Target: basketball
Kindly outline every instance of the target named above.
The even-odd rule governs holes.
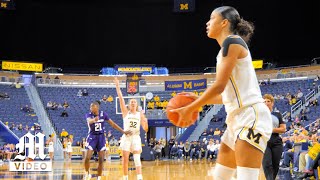
[[[171,112],[170,110],[172,109],[176,109],[182,107],[183,107],[193,102],[196,99],[183,95],[177,95],[170,99],[166,108],[167,117],[172,124],[179,127],[188,127],[193,124],[197,120],[199,113],[198,111],[194,112],[192,118],[193,119],[184,119],[181,121],[179,121],[179,114],[175,112]]]

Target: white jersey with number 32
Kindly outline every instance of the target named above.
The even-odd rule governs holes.
[[[132,135],[140,135],[140,121],[141,117],[140,112],[137,112],[134,114],[129,111],[127,115],[123,118],[124,131],[130,130],[132,131]]]

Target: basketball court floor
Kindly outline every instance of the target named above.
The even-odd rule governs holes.
[[[143,176],[144,180],[206,180],[213,180],[212,172],[215,162],[202,160],[197,161],[197,160],[191,161],[193,162],[182,160],[161,160],[159,161],[142,161],[142,168]],[[83,178],[84,171],[83,162],[82,160],[74,160],[70,161],[54,161],[52,165],[53,169],[52,172],[9,172],[9,163],[5,162],[0,164],[0,179],[11,180],[16,179],[23,180],[21,179],[40,180],[79,180]],[[110,161],[105,161],[104,166],[102,179],[109,180],[122,180],[122,165],[120,160],[114,160]],[[133,161],[129,161],[129,180],[136,180],[136,173]],[[90,169],[91,167],[92,180],[96,179],[97,169],[98,163],[94,161],[91,161]]]

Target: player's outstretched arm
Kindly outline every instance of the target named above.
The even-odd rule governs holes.
[[[127,107],[126,107],[124,99],[120,88],[119,81],[115,76],[114,81],[114,82],[116,86],[116,91],[119,98],[120,106],[123,118],[124,117],[127,115],[128,111]]]
[[[120,126],[116,124],[113,120],[109,119],[107,122],[115,129],[122,133],[122,134],[131,135],[132,133],[130,130],[126,131],[123,130]]]

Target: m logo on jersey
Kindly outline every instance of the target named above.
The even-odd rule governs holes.
[[[254,132],[252,128],[250,128],[249,127],[248,132],[247,138],[251,140],[254,140],[255,143],[259,144],[261,136],[262,136],[260,133],[254,134]]]
[[[47,157],[44,153],[44,139],[45,135],[41,133],[37,133],[34,137],[29,131],[27,134],[21,137],[18,144],[16,144],[16,148],[19,149],[18,155],[16,156],[14,160],[21,160],[19,161],[14,161],[9,163],[9,171],[52,171],[52,165],[51,161],[45,161],[43,160]],[[40,157],[38,158],[42,161],[36,161],[26,162],[20,161],[26,159],[26,157],[31,158],[29,159],[35,160],[36,157]]]

